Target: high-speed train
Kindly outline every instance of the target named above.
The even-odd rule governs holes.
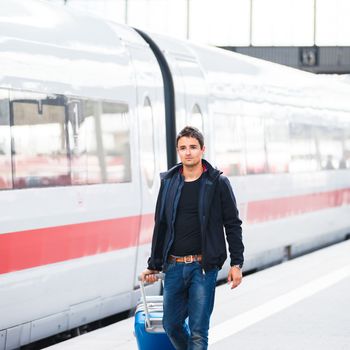
[[[176,163],[175,134],[186,125],[194,125],[204,132],[206,147],[205,157],[229,177],[235,192],[244,226],[245,271],[253,270],[348,237],[350,232],[350,86],[334,78],[318,76],[226,51],[147,33],[41,1],[2,0],[1,4],[0,31],[0,350],[12,349],[132,308],[139,296],[137,277],[145,267],[150,250],[155,202],[160,184],[159,173]],[[220,276],[225,277],[229,265],[225,265]],[[326,269],[328,261],[319,261]],[[157,293],[160,285],[151,287]]]

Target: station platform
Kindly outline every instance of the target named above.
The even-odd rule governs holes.
[[[242,283],[237,289],[231,290],[228,285],[219,285],[216,290],[216,300],[211,323],[209,346],[211,350],[237,349],[244,350],[308,350],[312,349],[323,350],[350,350],[350,241],[345,241],[245,277]],[[133,317],[109,326],[55,345],[46,349],[52,350],[137,350],[137,345],[133,333]]]

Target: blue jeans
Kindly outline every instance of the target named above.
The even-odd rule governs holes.
[[[208,333],[210,317],[213,309],[214,303],[216,280],[219,269],[214,269],[203,273],[201,266],[197,261],[189,264],[181,263],[170,263],[166,269],[164,285],[164,311],[163,324],[164,328],[176,350],[205,350],[208,346]],[[185,320],[188,316],[189,331],[185,324]]]

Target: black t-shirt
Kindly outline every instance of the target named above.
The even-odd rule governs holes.
[[[173,244],[170,250],[170,255],[180,256],[201,254],[201,237],[199,217],[198,209],[199,203],[200,182],[201,176],[199,179],[189,182],[184,182],[184,185],[182,189],[178,205],[175,223],[175,236]]]

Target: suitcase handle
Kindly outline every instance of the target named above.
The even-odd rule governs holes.
[[[140,285],[141,295],[144,307],[146,319],[146,322],[147,328],[151,328],[151,324],[149,310],[147,304],[145,290],[145,284],[143,280],[142,281],[141,276],[139,276],[138,279],[140,283]],[[154,275],[160,280],[164,280],[164,273],[159,273]]]
[[[160,280],[164,280],[165,276],[165,274],[161,272],[156,274],[151,274],[155,276]],[[141,274],[138,278],[138,282],[139,280],[141,284],[141,281],[144,285],[144,283],[141,278]],[[149,284],[151,284],[150,282]]]

